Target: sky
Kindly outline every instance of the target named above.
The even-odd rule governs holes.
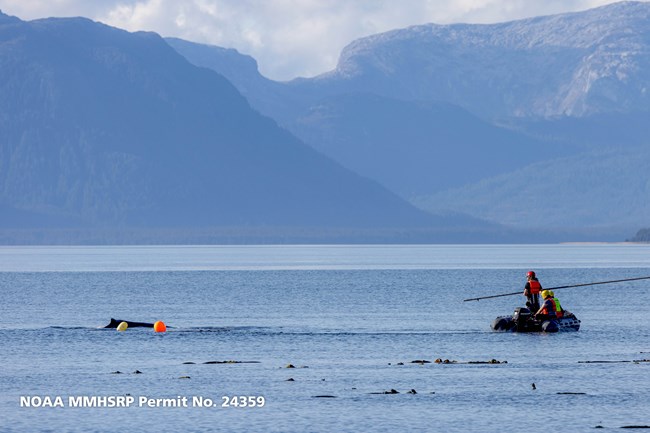
[[[130,31],[154,31],[165,37],[173,36],[191,41],[235,49],[256,59],[261,73],[274,80],[288,80],[299,76],[310,77],[335,69],[341,49],[357,38],[399,28],[428,23],[446,24],[457,23],[494,23],[536,16],[583,10],[616,2],[612,0],[0,0],[0,11],[27,20],[50,17],[82,16]]]

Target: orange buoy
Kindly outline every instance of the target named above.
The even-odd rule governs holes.
[[[162,333],[166,332],[166,326],[164,322],[160,321],[156,321],[153,326],[154,331],[158,333]]]

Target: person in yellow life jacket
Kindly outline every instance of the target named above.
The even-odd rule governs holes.
[[[555,303],[556,311],[556,315],[558,319],[563,317],[564,313],[559,300],[556,298],[553,291],[549,290],[550,294],[552,298]]]
[[[556,304],[549,290],[542,290],[541,294],[544,301],[539,309],[534,316],[537,319],[541,321],[552,320],[557,319]]]
[[[527,306],[531,312],[537,311],[540,307],[539,298],[539,294],[543,289],[541,285],[538,280],[534,271],[529,271],[527,274],[527,282],[523,293],[527,300]]]

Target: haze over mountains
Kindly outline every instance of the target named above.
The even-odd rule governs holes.
[[[648,127],[650,64],[650,3],[624,2],[588,11],[491,25],[414,26],[354,41],[343,51],[337,69],[314,78],[275,83],[259,75],[255,60],[231,49],[202,45],[142,32],[130,33],[84,19],[50,19],[27,22],[0,13],[0,229],[22,230],[51,229],[207,230],[268,230],[267,241],[295,241],[296,230],[344,232],[336,241],[491,242],[623,239],[650,222],[650,185]],[[243,235],[244,241],[260,241]]]
[[[372,180],[361,177],[320,154],[254,110],[240,94],[222,75],[189,63],[154,33],[130,33],[81,18],[26,21],[0,14],[0,226],[4,229],[116,229],[178,231],[228,227],[234,230],[274,227],[351,230],[428,228],[441,231],[464,224],[490,226],[479,221],[436,217],[416,208]]]
[[[461,211],[480,218],[519,227],[578,231],[592,228],[608,239],[622,238],[649,222],[650,173],[642,162],[649,158],[650,3],[622,2],[586,11],[490,25],[421,25],[356,40],[343,50],[337,68],[321,76],[282,83],[270,82],[257,74],[251,58],[233,76],[218,67],[219,53],[211,47],[169,40],[170,44],[194,63],[222,71],[242,92],[255,108],[270,116],[311,145],[355,171],[375,179],[422,208],[433,211]]]

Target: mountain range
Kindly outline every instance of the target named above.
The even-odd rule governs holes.
[[[336,69],[313,78],[301,78],[279,84],[259,75],[254,59],[241,55],[241,68],[234,74],[219,67],[224,55],[217,48],[171,39],[167,41],[191,62],[222,72],[259,111],[268,115],[309,144],[349,168],[377,180],[424,210],[440,212],[460,211],[507,226],[549,230],[601,230],[601,239],[621,239],[650,221],[647,188],[650,175],[641,162],[648,155],[650,60],[650,4],[645,2],[621,2],[585,11],[486,25],[459,24],[447,25],[427,24],[400,29],[356,40],[343,49]]]
[[[234,86],[218,73],[190,64],[155,33],[130,33],[82,18],[24,21],[0,14],[0,224],[3,229],[59,228],[64,229],[154,228],[189,229],[212,227],[252,227],[401,228],[457,225],[455,221],[433,216],[412,206],[376,182],[353,173],[308,146],[275,123],[252,109]]]
[[[316,77],[277,82],[259,75],[256,60],[233,50],[140,32],[130,33],[82,18],[25,21],[0,13],[0,242],[24,239],[87,241],[102,232],[101,241],[223,241],[224,237],[244,242],[267,241],[507,242],[623,239],[650,222],[649,188],[648,101],[650,34],[650,3],[622,2],[586,11],[487,25],[420,25],[355,40],[343,50],[336,69]],[[34,236],[34,230],[46,230],[45,237]]]

